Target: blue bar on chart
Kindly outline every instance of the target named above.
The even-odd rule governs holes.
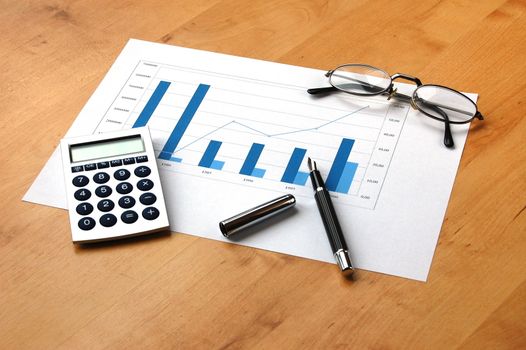
[[[223,170],[222,169],[224,165],[224,162],[222,161],[214,160],[210,166],[211,169],[219,170]]]
[[[266,171],[265,169],[257,168],[256,168],[252,171],[251,176],[261,178],[263,178]]]
[[[352,172],[352,166],[347,166],[348,162],[347,162],[355,141],[353,139],[349,139],[343,138],[337,152],[331,168],[328,175],[325,183],[326,187],[329,191],[337,191],[338,185],[343,178],[342,187],[340,188],[344,188],[347,183],[350,185],[352,181],[352,177],[354,176],[354,172]],[[346,167],[350,168],[346,171],[345,172]],[[343,179],[344,176],[347,176],[347,178]]]
[[[340,180],[336,188],[335,192],[342,193],[348,193],[353,179],[355,174],[358,167],[358,163],[347,162],[345,166]]]
[[[221,170],[225,162],[220,161],[216,161],[215,158],[218,152],[222,142],[213,140],[211,140],[208,145],[198,165],[202,167],[210,168],[218,170]]]
[[[299,171],[294,180],[293,183],[297,185],[301,185],[303,186],[306,184],[307,180],[309,177],[309,173]]]
[[[170,82],[164,81],[160,81],[156,88],[135,122],[132,128],[135,128],[145,126],[148,122],[150,118],[162,99],[170,85]]]
[[[203,100],[210,87],[209,85],[203,84],[199,84],[199,85],[192,97],[172,132],[165,144],[159,156],[159,159],[170,160],[172,156],[196,112]]]
[[[265,174],[265,170],[263,169],[256,168],[257,162],[263,150],[264,146],[263,144],[253,143],[243,164],[239,173],[243,175],[258,177],[262,178]]]
[[[282,182],[291,183],[299,185],[305,185],[306,182],[309,175],[308,173],[299,171],[299,169],[306,153],[306,149],[295,148],[288,163],[283,175],[281,179]]]

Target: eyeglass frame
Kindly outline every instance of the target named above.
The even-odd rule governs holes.
[[[383,70],[373,66],[365,64],[344,64],[326,72],[325,75],[329,80],[331,87],[313,88],[306,90],[310,94],[324,94],[339,91],[358,96],[365,96],[388,95],[388,100],[394,97],[409,102],[412,108],[419,111],[429,117],[436,120],[443,122],[445,126],[444,143],[446,147],[451,148],[454,144],[450,128],[450,124],[465,124],[470,122],[474,119],[484,120],[483,116],[478,109],[478,105],[461,92],[446,86],[435,84],[423,84],[419,78],[402,73],[396,73],[392,75]],[[430,86],[448,90],[458,94],[464,97],[474,106],[476,111],[472,117],[464,121],[451,121],[447,113],[438,108],[435,110],[444,117],[439,118],[419,108],[415,101],[417,90],[422,87],[430,87]],[[331,78],[332,74],[339,69],[347,66],[359,66],[373,69],[382,72],[385,76],[390,78],[390,83],[386,88],[380,91],[372,93],[361,93],[348,91],[333,85]],[[394,80],[402,79],[414,82],[417,87],[411,96],[399,93],[394,86]]]

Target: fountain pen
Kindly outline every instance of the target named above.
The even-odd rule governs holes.
[[[310,172],[310,177],[314,191],[314,195],[326,232],[334,257],[342,273],[346,276],[351,276],[354,270],[345,240],[331,200],[330,195],[325,185],[320,173],[317,168],[316,162],[309,157],[307,162]]]

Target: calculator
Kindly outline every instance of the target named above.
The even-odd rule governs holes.
[[[61,139],[61,151],[68,203],[73,243],[87,243],[158,232],[169,228],[169,223],[153,147],[148,126],[128,130],[80,137]]]

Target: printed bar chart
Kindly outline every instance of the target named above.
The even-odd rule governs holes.
[[[260,80],[244,79],[226,74],[210,74],[204,71],[142,61],[131,76],[105,117],[108,123],[102,123],[98,131],[111,131],[122,125],[129,128],[148,125],[155,143],[155,150],[163,170],[198,178],[206,183],[211,180],[270,191],[293,193],[300,196],[311,196],[306,160],[307,156],[315,159],[326,178],[327,188],[340,203],[374,209],[389,169],[389,165],[409,108],[404,105],[374,98],[349,100],[345,95],[329,96],[322,105],[305,93],[305,87],[285,84],[262,84]]]
[[[159,155],[160,159],[181,163],[183,158],[173,156],[179,144],[209,89],[210,85],[200,83],[176,124]],[[355,140],[343,138],[337,152],[326,182],[327,188],[331,191],[342,193],[348,193],[359,164],[347,161],[352,150]],[[307,151],[306,149],[295,147],[289,160],[282,177],[281,182],[304,186],[310,174],[299,171]],[[146,125],[168,89],[171,83],[161,79],[133,126],[138,127]],[[255,167],[266,145],[253,142],[238,174],[262,178],[267,170]],[[211,140],[208,145],[198,165],[204,167],[219,170],[223,170],[224,162],[215,159],[221,145],[222,141]],[[237,123],[233,121],[226,125]],[[216,131],[224,127],[223,126],[214,130]]]
[[[190,123],[200,105],[204,98],[210,87],[209,85],[203,84],[199,84],[199,85],[172,132],[166,142],[159,156],[160,159],[166,160],[170,160],[172,156]]]
[[[305,185],[306,181],[308,177],[308,173],[300,172],[299,169],[306,153],[306,149],[299,148],[295,148],[288,163],[284,173],[281,179],[282,182],[300,185]]]
[[[343,138],[339,147],[332,165],[326,180],[326,186],[329,191],[334,191],[343,193],[347,193],[355,173],[357,164],[347,162],[355,141],[352,139]],[[340,182],[342,183],[340,187],[341,191],[347,187],[347,191],[342,192],[337,190]]]
[[[356,140],[343,138],[337,152],[326,181],[327,188],[331,191],[345,194],[349,191],[358,168],[358,163],[348,162],[348,159]],[[172,131],[159,155],[160,159],[181,163],[183,158],[173,156],[173,155],[197,111],[210,88],[208,84],[199,84]],[[307,151],[306,149],[295,147],[281,178],[281,182],[304,186],[310,174],[299,170]],[[161,80],[155,89],[133,125],[133,127],[145,126],[148,122],[172,83],[168,81]],[[252,143],[247,155],[240,169],[239,174],[261,178],[265,176],[266,170],[255,167],[266,145],[259,143]],[[215,158],[223,142],[211,139],[199,162],[198,166],[222,171],[225,162],[214,159]],[[218,128],[207,135],[222,129],[224,126]],[[238,124],[250,129],[247,125]],[[225,125],[236,123],[233,121]]]
[[[214,160],[222,144],[222,142],[214,140],[211,140],[208,145],[198,165],[202,167],[210,168],[218,170],[221,170],[225,162]]]
[[[257,162],[264,148],[264,144],[253,143],[243,164],[241,168],[239,174],[257,177],[263,178],[266,170],[257,168],[256,167]]]
[[[146,125],[168,89],[170,85],[170,82],[164,81],[161,80],[154,91],[152,95],[141,112],[135,123],[134,122],[133,128],[142,127]]]

